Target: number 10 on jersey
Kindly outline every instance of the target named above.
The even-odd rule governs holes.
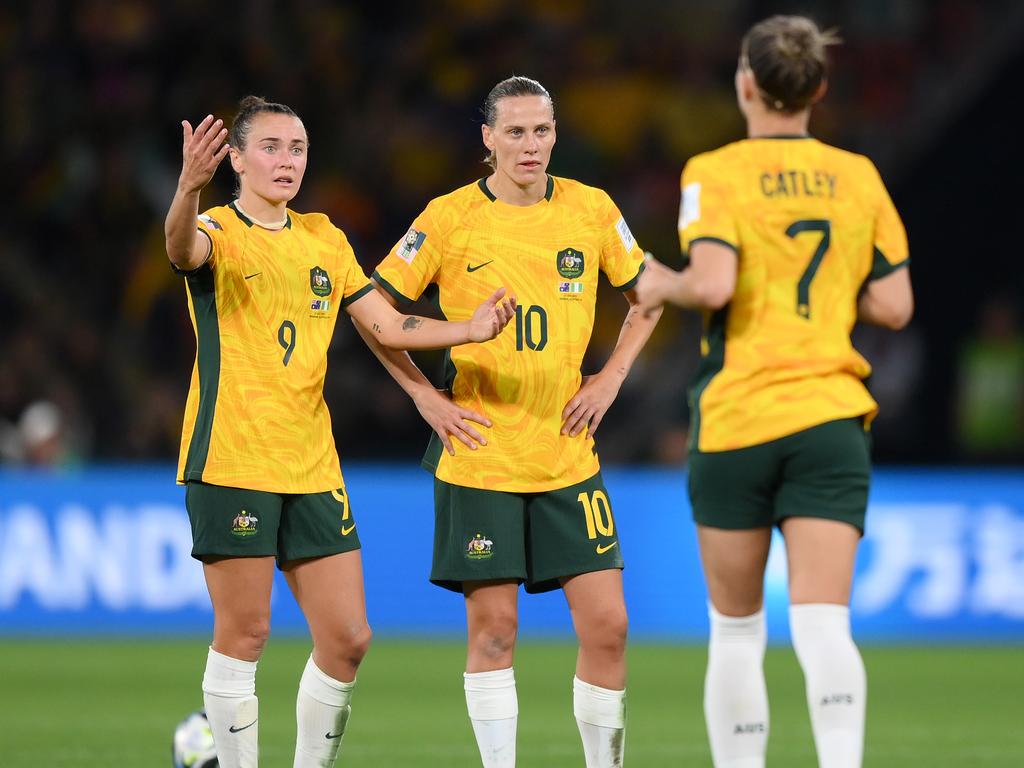
[[[517,305],[515,310],[516,322],[516,351],[523,351],[524,348],[535,351],[542,351],[547,343],[548,337],[547,314],[544,308],[538,305],[531,305],[525,311],[521,305]]]

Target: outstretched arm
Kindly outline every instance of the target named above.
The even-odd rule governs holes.
[[[190,271],[202,265],[209,256],[212,245],[208,237],[196,228],[200,192],[210,181],[219,164],[228,153],[229,147],[224,141],[228,131],[223,127],[223,121],[208,114],[198,125],[194,131],[189,121],[182,121],[183,135],[183,161],[176,192],[165,219],[165,234],[167,254],[171,262],[181,271]]]
[[[487,444],[486,439],[472,426],[471,421],[489,428],[492,424],[485,416],[457,405],[443,392],[436,390],[411,359],[407,352],[382,346],[374,334],[352,318],[357,331],[377,358],[404,391],[409,395],[421,416],[437,434],[449,454],[454,455],[455,451],[451,440],[452,435],[472,450]],[[378,287],[378,293],[394,307],[396,300]]]
[[[690,264],[679,273],[648,256],[647,267],[641,276],[636,287],[639,303],[642,311],[649,311],[668,302],[688,309],[717,310],[729,303],[735,290],[738,268],[737,253],[729,247],[715,242],[703,241],[694,244],[690,251]]]
[[[504,288],[499,288],[477,308],[470,320],[462,322],[447,322],[400,313],[385,300],[378,291],[372,291],[348,306],[347,312],[383,345],[395,349],[411,350],[416,349],[441,349],[468,343],[485,342],[495,338],[504,328],[515,313],[516,297],[501,301],[506,292]]]
[[[616,344],[608,360],[599,373],[585,377],[580,388],[565,406],[562,413],[563,423],[561,433],[575,436],[587,427],[589,435],[593,436],[607,411],[616,397],[636,358],[653,331],[662,313],[660,305],[645,312],[639,303],[635,288],[623,292],[630,305]]]

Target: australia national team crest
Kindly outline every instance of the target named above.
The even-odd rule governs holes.
[[[258,518],[244,509],[232,520],[232,534],[241,537],[247,537],[255,535],[258,531]]]
[[[329,296],[332,291],[332,287],[329,275],[326,270],[318,266],[316,266],[310,269],[310,286],[312,291],[316,296],[323,297]]]
[[[570,280],[574,280],[582,275],[585,268],[583,252],[572,248],[567,248],[558,252],[556,258],[556,264],[559,275]]]
[[[466,558],[473,560],[481,560],[491,558],[493,554],[493,541],[482,534],[478,533],[468,542],[466,549]]]

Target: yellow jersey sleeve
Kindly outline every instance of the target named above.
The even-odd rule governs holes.
[[[868,168],[869,178],[873,178],[876,185],[878,198],[875,224],[873,258],[871,272],[868,279],[873,280],[883,277],[904,266],[909,265],[909,252],[906,232],[902,221],[880,175],[872,162],[865,158]]]
[[[210,254],[203,266],[214,266],[218,258],[228,257],[233,249],[232,240],[227,235],[225,227],[230,225],[223,215],[224,207],[217,207],[205,211],[197,216],[197,229],[209,239],[211,247]],[[183,272],[172,265],[175,272],[180,274]]]
[[[736,218],[733,211],[734,196],[727,180],[727,176],[717,169],[709,157],[702,155],[691,159],[684,168],[681,180],[681,198],[678,227],[682,251],[685,255],[694,243],[701,240],[708,240],[720,243],[738,251],[740,240]]]
[[[643,252],[633,236],[622,214],[608,195],[602,192],[600,215],[604,233],[601,245],[600,270],[605,273],[612,285],[622,291],[630,290],[636,283],[643,268]]]
[[[338,239],[338,255],[344,274],[340,283],[342,299],[340,304],[343,309],[372,290],[372,286],[356,257],[353,249],[343,231],[335,229]]]
[[[373,274],[374,279],[386,290],[400,302],[409,302],[417,300],[429,284],[434,281],[441,264],[443,255],[443,233],[434,220],[432,202],[414,221],[409,230],[380,263]]]

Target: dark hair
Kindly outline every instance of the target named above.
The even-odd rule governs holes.
[[[239,103],[239,109],[232,122],[228,138],[228,142],[231,147],[239,151],[244,151],[251,126],[252,119],[258,114],[265,113],[285,114],[299,119],[295,112],[289,107],[283,104],[270,102],[261,97],[250,95],[243,98]]]
[[[552,108],[552,116],[554,112],[554,104],[549,92],[537,81],[527,77],[514,75],[496,84],[488,94],[481,109],[485,124],[492,128],[496,125],[497,113],[497,103],[504,98],[524,96],[541,96],[547,98]],[[494,168],[496,162],[494,153],[492,150],[483,160]]]
[[[756,24],[745,34],[741,46],[741,66],[750,67],[764,102],[771,109],[786,113],[798,112],[810,106],[827,74],[826,48],[841,42],[835,29],[822,31],[812,19],[800,16],[776,15]]]

